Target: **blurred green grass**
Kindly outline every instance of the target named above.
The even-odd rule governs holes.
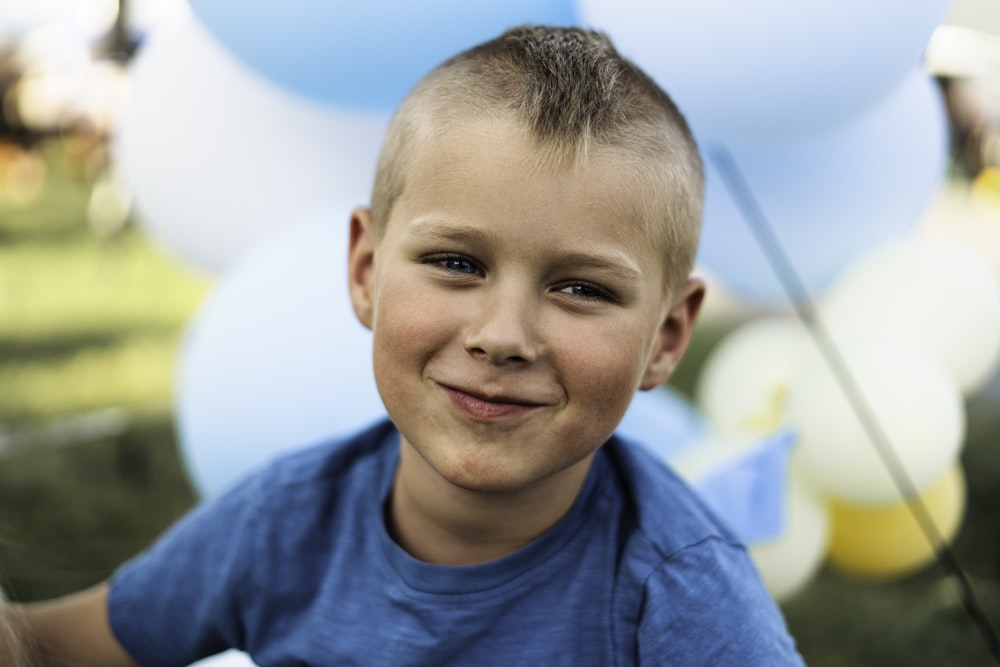
[[[88,228],[85,214],[90,184],[65,165],[56,145],[48,151],[49,179],[39,198],[28,207],[0,200],[0,582],[17,600],[38,600],[71,592],[106,578],[121,562],[136,553],[195,501],[174,430],[171,404],[175,362],[184,328],[208,288],[208,279],[182,267],[133,228],[103,239]],[[878,583],[857,581],[826,569],[804,590],[783,605],[789,624],[809,665],[824,667],[880,665],[994,665],[975,627],[964,613],[951,581],[935,565],[901,581]],[[969,434],[963,458],[969,492],[968,511],[954,547],[991,619],[1000,620],[1000,450],[1000,390],[969,402]],[[689,395],[701,365],[728,327],[699,325],[692,348],[674,376],[673,385]]]
[[[90,188],[84,178],[74,178],[58,159],[50,159],[47,184],[31,207],[0,202],[0,423],[34,422],[114,405],[136,412],[164,415],[169,412],[173,361],[181,327],[204,294],[208,280],[182,268],[130,227],[102,241],[88,229],[84,213]]]
[[[0,582],[16,599],[31,600],[62,594],[102,580],[121,562],[136,552],[195,501],[176,444],[172,420],[174,366],[184,327],[208,288],[209,279],[181,266],[139,232],[128,226],[111,236],[100,237],[88,226],[86,214],[91,184],[57,140],[45,148],[47,176],[44,187],[32,201],[0,195]]]

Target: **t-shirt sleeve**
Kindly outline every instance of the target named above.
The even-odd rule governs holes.
[[[675,664],[689,666],[699,665],[752,667],[765,666],[804,665],[779,609],[763,584],[744,547],[716,537],[709,537],[668,557],[652,573],[645,583],[638,627],[637,654],[639,666]]]
[[[112,578],[108,606],[109,617],[113,633],[137,662],[149,667],[182,666],[229,648],[242,646],[241,600],[253,595],[252,567],[254,559],[253,515],[260,498],[261,480],[252,478],[228,492],[197,507],[179,521],[149,549],[124,565]]]

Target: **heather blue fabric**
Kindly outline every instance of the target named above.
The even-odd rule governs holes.
[[[778,609],[762,585],[742,545],[674,474],[641,447],[613,438],[599,452],[583,490],[570,512],[545,535],[520,551],[493,562],[467,567],[439,566],[415,561],[391,540],[382,516],[398,455],[398,432],[386,421],[345,442],[328,443],[287,456],[189,514],[149,550],[124,566],[113,579],[108,608],[113,631],[125,647],[143,666],[180,666],[231,647],[243,649],[261,666],[473,666],[760,665],[802,665]]]

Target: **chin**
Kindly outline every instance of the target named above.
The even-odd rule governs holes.
[[[472,492],[490,494],[500,494],[516,492],[530,485],[534,480],[526,479],[521,475],[514,474],[510,471],[489,467],[483,468],[479,466],[466,464],[455,469],[438,470],[439,474],[451,484],[460,489]]]
[[[533,465],[526,465],[522,460],[512,461],[497,460],[490,457],[474,457],[442,462],[442,467],[434,466],[438,473],[455,487],[472,492],[487,494],[510,494],[546,486],[550,482],[555,482],[557,487],[561,486],[558,481],[566,472],[580,464],[581,460],[573,461],[563,465],[551,461],[546,464],[538,461]]]

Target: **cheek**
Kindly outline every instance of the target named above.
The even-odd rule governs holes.
[[[620,408],[623,413],[639,385],[643,374],[649,343],[645,337],[638,335],[639,328],[626,326],[593,327],[580,327],[568,329],[561,335],[562,342],[554,348],[559,350],[556,365],[561,369],[566,381],[575,386],[580,398],[598,405]]]
[[[425,290],[415,289],[405,280],[383,285],[377,302],[374,331],[375,359],[377,368],[381,360],[392,359],[395,364],[415,361],[432,352],[436,346],[447,340],[453,327],[454,317],[447,312],[445,300],[430,298]]]

